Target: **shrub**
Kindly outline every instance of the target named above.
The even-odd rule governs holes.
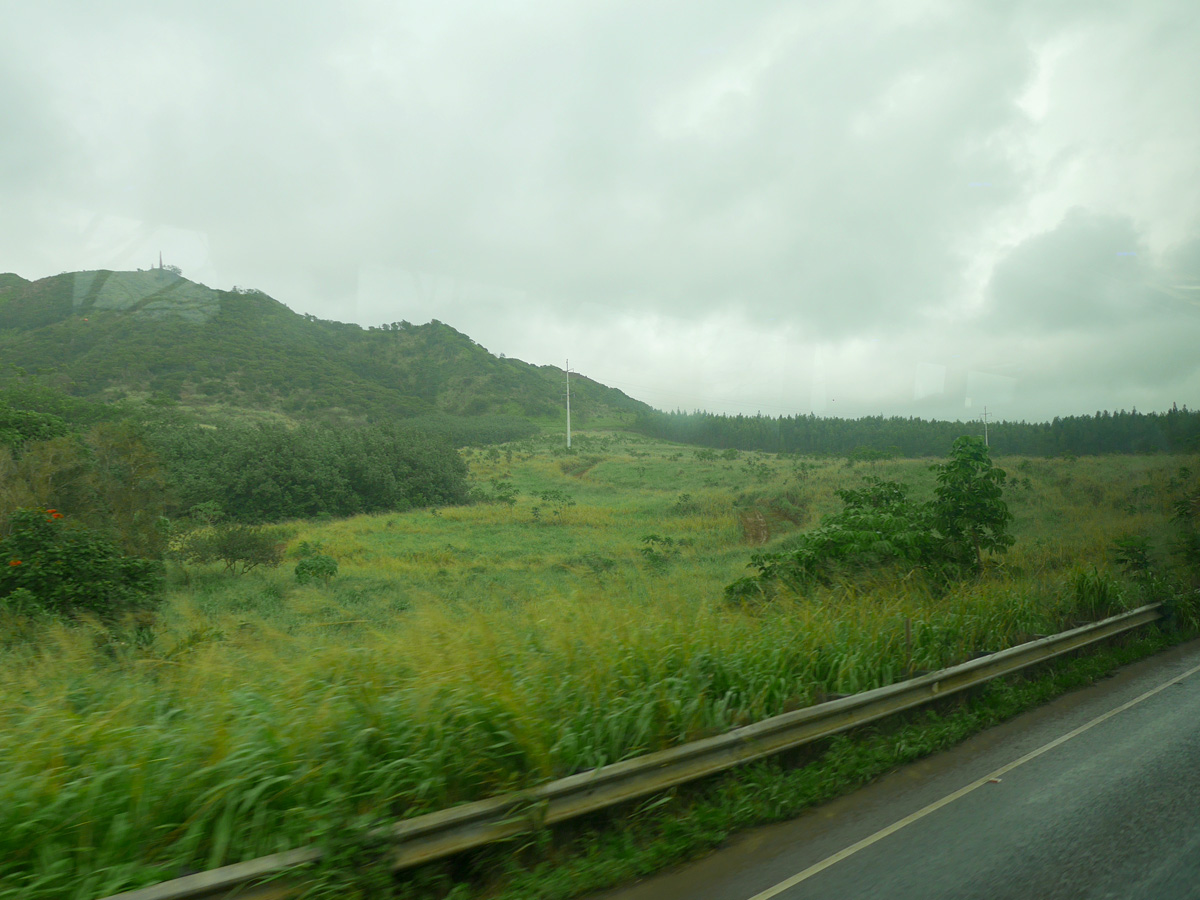
[[[469,495],[469,500],[474,503],[497,504],[507,505],[511,509],[516,503],[520,490],[504,479],[494,478],[489,481],[494,492],[490,493],[481,487],[473,487]]]
[[[992,466],[985,441],[976,436],[962,436],[954,442],[949,461],[933,466],[937,478],[936,497],[931,507],[932,525],[941,537],[942,548],[949,558],[963,567],[978,569],[982,566],[982,551],[1004,553],[1014,541],[1007,529],[1013,518],[1002,498],[1006,473],[1002,469]]]
[[[701,505],[688,493],[683,493],[677,499],[670,509],[673,514],[683,516],[694,515],[701,512]]]
[[[1130,534],[1119,537],[1115,540],[1111,550],[1117,563],[1125,575],[1137,578],[1148,576],[1153,568],[1148,539],[1144,535]]]
[[[670,562],[679,555],[679,550],[674,539],[668,536],[652,534],[642,537],[643,547],[639,549],[650,569],[657,572],[665,571]]]
[[[749,565],[758,569],[758,576],[738,580],[726,589],[726,598],[738,602],[769,595],[754,585],[777,580],[801,588],[829,580],[833,574],[897,564],[910,568],[921,567],[938,579],[979,570],[983,551],[1003,552],[1014,542],[1007,529],[1012,517],[1001,497],[1005,472],[991,465],[986,445],[977,437],[962,437],[955,441],[949,462],[934,466],[938,483],[933,501],[917,504],[909,499],[907,485],[870,476],[864,479],[863,487],[836,491],[844,506],[840,512],[825,519],[816,530],[799,535],[788,552],[754,555]]]
[[[541,491],[537,496],[541,501],[549,506],[556,521],[561,523],[566,509],[576,505],[576,501],[563,491],[556,489]],[[540,520],[539,507],[534,507],[532,511],[534,520]]]
[[[123,556],[114,544],[82,525],[70,523],[55,509],[23,509],[15,510],[9,520],[9,534],[0,540],[0,606],[27,608],[31,605],[51,613],[68,614],[85,611],[108,617],[122,607],[145,602],[158,592],[162,584],[161,564],[146,559]]]
[[[338,562],[331,557],[319,554],[305,557],[298,562],[294,570],[298,583],[307,584],[320,579],[327,587],[331,579],[338,573]]]
[[[193,532],[186,536],[179,544],[176,554],[184,561],[204,564],[219,561],[224,564],[226,572],[241,575],[259,566],[276,567],[283,561],[284,545],[274,532],[263,527],[237,524],[227,524],[212,528]]]
[[[1195,576],[1200,576],[1200,488],[1193,488],[1173,503],[1173,520],[1178,530],[1174,550],[1181,561]]]

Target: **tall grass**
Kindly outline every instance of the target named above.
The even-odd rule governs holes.
[[[205,568],[180,571],[154,629],[6,620],[0,686],[0,897],[89,897],[306,843],[369,822],[412,815],[591,768],[954,663],[1136,604],[1138,594],[1109,569],[1106,550],[1120,533],[1160,529],[1178,459],[1152,458],[1000,463],[1022,482],[1010,491],[1019,544],[980,578],[937,595],[902,573],[851,582],[755,608],[730,608],[721,599],[724,585],[742,573],[749,553],[737,510],[766,508],[780,491],[800,491],[814,519],[837,506],[834,491],[860,475],[837,461],[782,460],[758,454],[706,462],[670,445],[603,435],[582,440],[590,465],[562,467],[565,457],[534,441],[515,447],[513,458],[471,455],[478,482],[504,478],[520,490],[517,502],[299,524],[294,544],[319,540],[341,566],[331,586],[299,586],[285,568],[233,578]],[[928,489],[927,464],[895,461],[862,468]],[[577,501],[559,516],[531,515],[537,492],[566,491]],[[644,535],[670,535],[679,553],[652,567],[641,552]],[[770,544],[784,543],[795,525],[774,515]]]

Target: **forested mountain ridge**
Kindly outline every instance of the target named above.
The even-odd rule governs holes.
[[[331,417],[364,421],[387,421],[434,415],[464,416],[505,415],[544,420],[561,414],[565,387],[562,369],[496,357],[465,335],[438,320],[420,326],[404,322],[369,328],[301,315],[258,290],[218,291],[190,281],[168,268],[133,272],[102,271],[67,273],[31,282],[12,274],[0,274],[0,359],[29,371],[52,372],[78,396],[112,399],[153,394],[199,410],[217,407],[274,411],[296,420]],[[650,410],[647,405],[584,377],[572,377],[573,414],[581,421],[627,419]]]
[[[32,282],[13,274],[0,274],[0,380],[15,367],[51,377],[48,382],[78,398],[102,401],[155,398],[196,412],[200,421],[243,417],[311,424],[348,422],[409,425],[440,432],[455,444],[507,441],[527,436],[541,424],[562,422],[565,384],[562,369],[496,357],[462,333],[436,320],[420,326],[401,321],[369,329],[299,314],[259,290],[215,291],[165,268],[146,271],[66,273]],[[876,456],[938,456],[961,433],[982,433],[982,423],[879,416],[852,420],[803,415],[776,417],[659,411],[583,376],[571,377],[573,424],[618,424],[656,438],[714,448],[823,455]],[[1185,406],[1161,412],[1121,411],[1062,417],[1043,423],[992,421],[990,441],[997,453],[1037,455],[1200,451],[1200,412]],[[0,433],[54,429],[53,423],[8,422],[0,415]],[[35,403],[10,401],[26,412],[65,414],[45,397]]]

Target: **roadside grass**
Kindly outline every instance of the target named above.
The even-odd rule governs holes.
[[[1193,635],[1152,630],[1037,667],[1022,676],[996,680],[968,694],[832,738],[821,745],[761,762],[638,804],[596,816],[576,826],[477,852],[470,860],[397,874],[392,896],[413,900],[437,897],[452,900],[569,900],[609,889],[699,857],[715,849],[740,830],[795,818],[813,807],[852,792],[906,764],[950,748],[977,733],[1111,674],[1115,669],[1162,650]],[[314,882],[314,897],[323,896],[329,887],[346,888],[335,876]]]
[[[1137,605],[1145,594],[1113,571],[1107,553],[1115,537],[1130,532],[1162,535],[1178,458],[1006,461],[1018,544],[977,579],[938,593],[906,573],[885,573],[754,608],[724,603],[723,586],[740,575],[763,534],[748,532],[742,512],[760,512],[768,550],[838,506],[835,491],[867,473],[902,478],[919,494],[932,489],[927,461],[892,461],[849,467],[839,460],[780,459],[761,453],[702,459],[693,450],[622,435],[580,435],[577,453],[562,453],[545,437],[468,455],[476,485],[511,484],[516,501],[297,524],[285,565],[235,578],[208,566],[178,569],[154,627],[4,620],[0,630],[0,897],[88,898],[328,838],[360,824],[402,818],[610,763],[810,704],[829,695],[865,690]],[[301,542],[319,543],[341,566],[330,585],[299,585],[291,572]]]

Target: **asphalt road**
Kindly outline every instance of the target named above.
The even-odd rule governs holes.
[[[872,900],[1119,898],[1162,900],[1200,899],[1200,642],[1193,642],[1125,668],[1115,676],[981,734],[957,748],[906,767],[860,791],[811,812],[794,821],[749,832],[703,860],[594,900],[849,900],[868,897]]]

